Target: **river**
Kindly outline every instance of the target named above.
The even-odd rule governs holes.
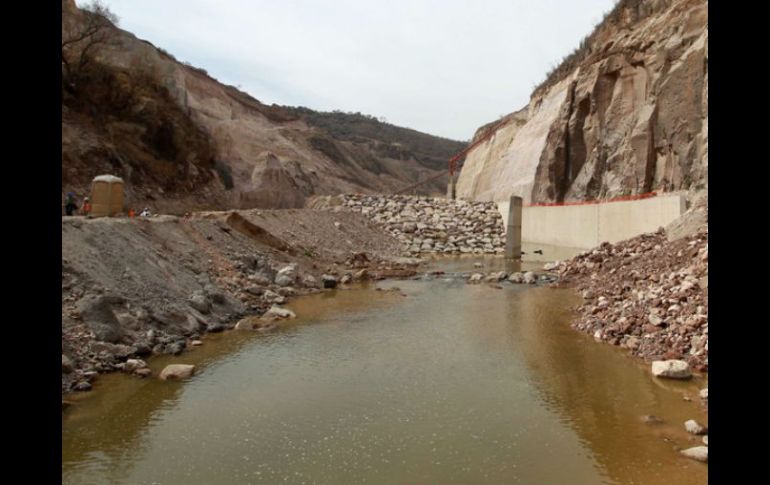
[[[470,285],[450,274],[419,280],[381,282],[299,298],[288,305],[299,317],[275,333],[228,332],[205,336],[205,345],[177,357],[166,356],[150,359],[155,373],[170,362],[195,363],[199,372],[187,382],[165,382],[116,374],[100,377],[92,392],[73,396],[77,403],[63,414],[62,440],[63,484],[96,484],[572,484],[706,484],[707,465],[685,459],[675,450],[701,444],[684,431],[683,422],[693,418],[706,425],[708,419],[698,400],[698,390],[708,384],[702,377],[688,382],[664,381],[651,377],[647,365],[608,345],[600,344],[570,328],[570,308],[578,303],[573,291],[506,283],[501,290],[487,285]],[[447,272],[472,269],[470,258],[440,264]],[[644,423],[643,415],[660,416],[663,424]],[[487,266],[502,265],[499,259],[486,259]],[[396,291],[379,291],[374,288],[400,288]]]

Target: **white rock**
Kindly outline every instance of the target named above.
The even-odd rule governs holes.
[[[684,423],[685,428],[689,433],[697,435],[707,434],[707,428],[701,425],[695,420],[689,420]]]
[[[657,377],[681,379],[687,379],[693,376],[688,363],[680,360],[667,360],[665,361],[656,361],[652,362],[652,374]]]
[[[708,462],[708,446],[697,446],[695,447],[689,448],[681,451],[680,453],[689,458],[702,462]]]

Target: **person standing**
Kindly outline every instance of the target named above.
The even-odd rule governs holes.
[[[92,209],[91,204],[88,197],[85,197],[84,200],[82,210],[82,214],[86,216],[90,215]]]
[[[68,192],[66,197],[65,206],[65,214],[68,216],[72,216],[75,210],[77,210],[77,206],[75,202],[75,196],[73,192]]]

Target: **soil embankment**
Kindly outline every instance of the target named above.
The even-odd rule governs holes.
[[[89,381],[101,372],[123,369],[127,358],[161,353],[179,354],[205,333],[232,328],[242,316],[260,315],[294,295],[316,292],[322,288],[359,279],[413,275],[416,261],[399,257],[399,242],[359,214],[298,209],[294,210],[257,210],[197,213],[187,218],[168,216],[134,219],[65,217],[62,221],[62,391],[90,389]]]

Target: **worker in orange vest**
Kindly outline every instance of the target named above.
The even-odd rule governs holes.
[[[128,214],[129,218],[133,219],[135,217],[135,213],[132,207],[130,210],[129,208]]]
[[[88,197],[85,197],[84,200],[82,208],[82,214],[86,216],[89,216],[91,212],[92,208],[90,201]]]

